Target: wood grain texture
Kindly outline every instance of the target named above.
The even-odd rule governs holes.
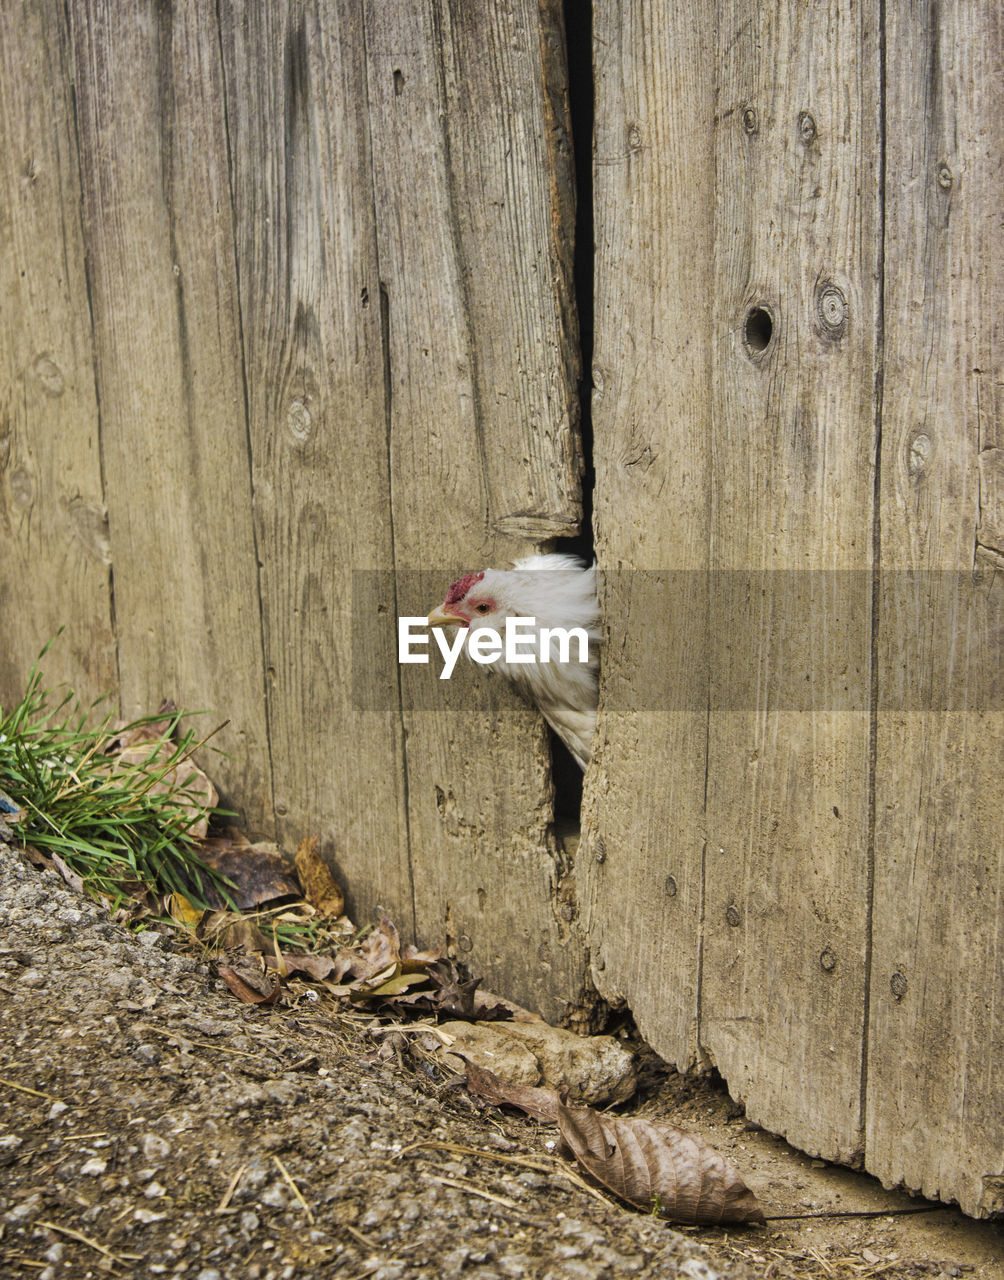
[[[101,414],[101,450],[108,503],[123,711],[130,715],[150,712],[167,695],[186,708],[208,710],[231,723],[215,741],[227,754],[205,760],[225,797],[233,799],[252,830],[260,830],[272,817],[266,756],[257,578],[250,512],[247,447],[218,40],[214,16],[203,7],[81,0],[69,6],[84,191],[83,201]]]
[[[587,928],[597,985],[609,999],[627,998],[641,1030],[662,1055],[683,1069],[696,1060],[704,843],[706,639],[711,346],[706,304],[711,291],[714,225],[714,13],[693,5],[672,24],[650,0],[597,4],[594,17],[596,116],[594,167],[596,264],[594,387],[595,530],[607,637],[602,664],[601,708],[594,756],[586,779],[580,873],[587,885]]]
[[[101,475],[91,327],[80,215],[80,180],[67,51],[66,19],[62,4],[14,1],[0,10],[0,153],[4,158],[0,189],[0,628],[0,707],[19,700],[33,660],[61,627],[65,630],[42,664],[46,685],[68,681],[85,704],[115,688],[117,676],[111,620],[108,532]]]
[[[209,763],[254,829],[276,825],[287,847],[315,829],[362,922],[379,902],[425,942],[448,935],[487,984],[562,1019],[588,1001],[587,959],[604,996],[627,999],[646,1038],[678,1066],[714,1061],[752,1117],[804,1147],[985,1214],[1002,1208],[1004,741],[1004,444],[1000,429],[1004,23],[996,11],[951,0],[885,7],[885,30],[867,5],[595,3],[596,141],[595,515],[607,631],[600,718],[578,858],[555,838],[547,736],[540,717],[480,669],[396,668],[396,615],[425,615],[460,572],[505,564],[580,520],[576,331],[571,282],[572,195],[560,9],[555,0],[285,0],[271,5],[164,5],[153,0],[17,0],[0,11],[0,342],[0,699],[16,697],[34,653],[64,619],[69,625],[46,670],[96,694],[120,677],[123,710],[148,710],[163,694],[231,716],[226,760]]]
[[[279,830],[288,848],[312,829],[347,889],[351,912],[364,923],[381,901],[407,933],[412,920],[400,714],[396,701],[361,712],[354,704],[353,632],[354,574],[387,569],[392,556],[384,368],[366,98],[363,33],[358,5],[338,1],[292,2],[265,6],[221,5],[221,35],[225,68],[256,531],[260,562],[269,731]],[[373,609],[365,635],[373,664],[394,670],[394,636],[381,632],[376,611],[394,614],[390,579],[374,579],[361,596]]]
[[[424,616],[461,572],[508,564],[538,538],[573,530],[580,513],[574,417],[574,323],[568,310],[571,226],[561,192],[570,180],[548,77],[556,75],[536,4],[420,3],[404,7],[373,0],[364,6],[381,294],[385,316],[394,551],[399,613]],[[431,942],[448,930],[486,984],[530,1003],[552,1018],[564,1016],[584,981],[583,951],[570,921],[562,919],[558,900],[566,869],[550,833],[552,803],[544,723],[501,684],[467,664],[448,682],[439,682],[435,665],[402,671],[407,753],[408,809],[417,928]]]
[[[876,428],[874,400],[879,281],[879,49],[876,31],[860,8],[831,5],[766,7],[751,3],[732,6],[719,31],[714,390],[711,631],[713,708],[709,719],[706,892],[700,1035],[702,1043],[753,1119],[814,1154],[847,1162],[862,1151],[861,1064],[865,1012],[868,912],[870,567]],[[771,316],[771,339],[763,351],[746,324],[757,308]]]
[[[1002,365],[1000,190],[1004,149],[1004,28],[999,10],[948,2],[887,9],[885,355],[881,473],[881,578],[878,680],[874,921],[867,1092],[867,1166],[888,1183],[904,1182],[930,1196],[957,1199],[968,1214],[987,1214],[1004,1208],[1001,1156],[1004,1116],[1004,934],[1004,790],[1000,785],[1004,737],[1004,588],[998,566],[980,550],[995,547],[995,455],[1000,450]]]

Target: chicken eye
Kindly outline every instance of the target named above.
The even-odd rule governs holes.
[[[476,612],[483,615],[489,613],[489,605],[485,602],[480,602],[476,607]]]

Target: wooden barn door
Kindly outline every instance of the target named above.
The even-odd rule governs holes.
[[[431,2],[403,5],[371,0],[364,6],[379,283],[384,336],[387,437],[396,593],[392,613],[424,617],[461,573],[509,563],[542,540],[575,531],[581,511],[577,402],[577,336],[571,278],[574,207],[565,90],[564,48],[558,3]],[[510,689],[465,662],[448,682],[437,679],[437,665],[403,667],[400,677],[412,891],[418,932],[430,941],[449,931],[462,957],[495,988],[517,992],[552,1017],[564,1016],[584,981],[584,950],[558,912],[563,862],[551,831],[553,812],[549,751],[543,723]]]
[[[885,363],[880,500],[881,591],[878,601],[874,912],[867,1084],[867,1164],[885,1181],[904,1181],[933,1197],[956,1198],[968,1213],[1004,1212],[1004,737],[1004,322],[1004,251],[1000,223],[1004,153],[1004,23],[998,9],[930,2],[905,10],[891,5],[886,30],[886,106]]]
[[[208,0],[173,6],[146,0],[15,1],[0,12],[0,138],[6,158],[0,231],[4,349],[0,391],[0,601],[4,613],[0,668],[4,703],[18,696],[34,654],[65,623],[48,674],[70,679],[85,698],[113,687],[126,714],[150,711],[164,695],[230,720],[208,765],[251,832],[276,832],[286,848],[317,831],[363,922],[379,903],[430,943],[450,930],[464,958],[493,985],[560,1017],[583,981],[584,955],[556,904],[565,865],[550,832],[552,801],[547,741],[538,719],[511,694],[465,670],[450,686],[414,669],[398,680],[396,613],[427,613],[457,573],[505,561],[577,526],[581,510],[577,409],[578,347],[571,284],[573,198],[559,1],[287,0],[249,6]]]
[[[861,1078],[868,920],[869,604],[876,423],[874,408],[878,298],[878,50],[859,14],[819,19],[797,6],[734,5],[720,22],[705,5],[657,16],[658,4],[600,5],[597,36],[597,528],[599,556],[638,608],[607,600],[614,670],[603,672],[607,708],[589,812],[594,939],[602,950],[603,986],[626,994],[643,1030],[672,1061],[684,1066],[709,1055],[759,1122],[830,1158],[851,1159],[861,1147]],[[670,672],[657,713],[618,714],[618,681],[630,681],[634,650],[656,643]],[[686,572],[693,589],[659,592],[648,585],[659,568]],[[823,653],[855,663],[851,672],[818,660]],[[861,613],[848,609],[857,584]]]
[[[999,381],[1001,23],[954,5],[890,9],[884,31],[869,6],[668,5],[658,0],[613,0],[595,7],[596,181],[595,513],[608,630],[595,767],[587,778],[581,870],[594,970],[602,993],[628,1000],[644,1033],[671,1062],[714,1062],[754,1119],[817,1155],[853,1162],[984,1213],[1000,1202],[1002,1012],[1002,726]]]

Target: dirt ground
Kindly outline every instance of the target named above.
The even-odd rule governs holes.
[[[637,1107],[705,1136],[733,1160],[772,1218],[782,1214],[867,1213],[875,1216],[769,1220],[765,1228],[681,1230],[616,1204],[553,1154],[554,1130],[478,1104],[421,1049],[416,1039],[330,1001],[305,998],[294,1008],[245,1006],[234,999],[206,960],[158,932],[131,934],[49,872],[41,874],[0,844],[0,1277],[183,1276],[196,1280],[288,1280],[313,1277],[384,1280],[517,1277],[580,1280],[681,1276],[694,1280],[744,1280],[748,1277],[1004,1277],[1004,1229],[882,1189],[869,1178],[810,1160],[750,1125],[720,1087],[655,1071]]]

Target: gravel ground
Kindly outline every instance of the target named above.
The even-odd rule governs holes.
[[[847,1278],[1004,1280],[1004,1229],[883,1189],[871,1178],[809,1159],[751,1124],[721,1088],[673,1074],[642,1100],[642,1111],[698,1133],[732,1159],[771,1215],[803,1212],[824,1217],[769,1221],[765,1228],[680,1230],[611,1202],[583,1185],[549,1150],[554,1130],[477,1104],[401,1034],[374,1034],[375,1021],[304,996],[294,1008],[242,1005],[178,936],[129,932],[51,872],[39,872],[0,842],[0,1279],[179,1276],[198,1280],[271,1280],[335,1276],[355,1280],[478,1280],[524,1276],[532,1280],[617,1280],[621,1277],[684,1277],[688,1280],[843,1280]]]
[[[171,951],[172,942],[153,932],[131,934],[49,872],[40,873],[0,845],[0,1167],[0,1276],[186,1276],[204,1280],[345,1276],[383,1280],[518,1277],[579,1280],[676,1275],[701,1280],[751,1275],[742,1262],[717,1262],[693,1239],[654,1219],[605,1204],[555,1171],[525,1168],[511,1158],[548,1162],[547,1131],[497,1112],[475,1111],[465,1093],[380,1055],[366,1029],[305,1001],[293,1010],[242,1006],[200,958]]]

